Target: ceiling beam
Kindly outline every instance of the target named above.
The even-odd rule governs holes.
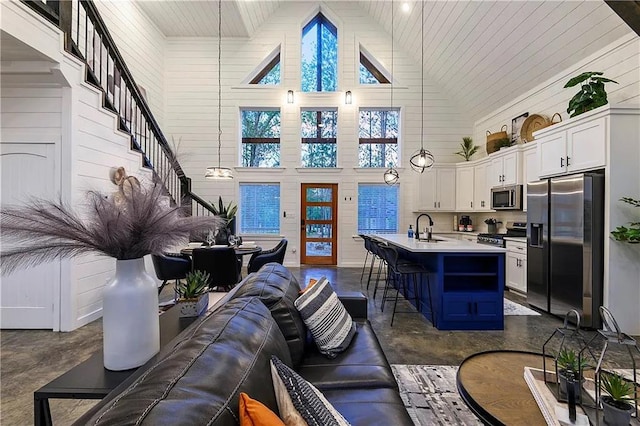
[[[620,16],[623,20],[636,34],[640,35],[640,1],[620,0],[605,0],[605,2],[616,14]]]

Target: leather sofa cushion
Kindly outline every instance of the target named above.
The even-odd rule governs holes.
[[[210,315],[184,335],[184,339],[177,343],[173,349],[153,365],[119,396],[102,407],[87,424],[106,425],[136,424],[157,425],[161,424],[182,425],[210,424],[215,425],[237,425],[240,392],[245,392],[261,402],[276,413],[277,407],[270,371],[270,357],[275,354],[289,366],[291,361],[287,344],[269,311],[258,298],[236,298],[215,311],[215,315]]]
[[[296,371],[320,390],[329,389],[363,388],[380,387],[398,389],[393,373],[376,336],[368,320],[358,320],[357,325],[357,331],[348,348],[333,359],[329,359],[320,353],[313,342],[309,344],[302,362]]]
[[[378,388],[370,389],[326,390],[321,391],[325,397],[345,418],[352,426],[388,425],[399,426],[410,426],[415,425],[409,415],[397,390],[386,388]]]
[[[268,307],[286,340],[289,348],[294,368],[299,366],[304,353],[307,330],[294,303],[299,295],[300,287],[295,277],[282,265],[275,263],[269,263],[261,268],[258,272],[251,274],[240,284],[240,288],[235,292],[235,297],[257,296]]]

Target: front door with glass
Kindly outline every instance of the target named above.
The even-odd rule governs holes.
[[[338,184],[301,184],[301,264],[332,265],[337,264],[337,196]]]

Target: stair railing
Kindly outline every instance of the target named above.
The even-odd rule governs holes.
[[[191,192],[191,181],[184,173],[177,159],[174,151],[166,139],[153,115],[147,102],[145,90],[136,83],[97,9],[92,0],[36,1],[23,0],[23,2],[59,27],[65,33],[65,49],[88,64],[86,81],[104,92],[103,106],[119,115],[119,129],[131,135],[131,149],[142,153],[144,166],[151,168],[164,185],[172,200],[183,205],[194,215],[208,215],[214,212],[209,203]]]

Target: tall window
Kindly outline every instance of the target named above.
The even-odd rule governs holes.
[[[279,110],[264,110],[253,109],[251,110],[241,110],[242,122],[242,167],[276,167],[280,165],[280,136],[281,118]]]
[[[398,166],[398,133],[399,111],[387,109],[361,109],[359,116],[359,167],[387,167],[390,165]]]
[[[385,184],[358,184],[358,233],[398,233],[398,227],[399,205],[398,198],[398,186],[389,186]]]
[[[240,183],[239,187],[240,191],[240,203],[239,207],[240,225],[240,231],[244,234],[280,234],[280,184],[252,183]]]
[[[301,152],[302,160],[301,162],[303,167],[336,167],[337,161],[337,151],[336,147],[337,135],[337,111],[333,110],[303,110],[301,113],[301,135],[302,147]]]
[[[302,79],[302,92],[312,92],[335,91],[337,87],[337,28],[323,15],[320,13],[302,29],[302,57],[301,61]]]

